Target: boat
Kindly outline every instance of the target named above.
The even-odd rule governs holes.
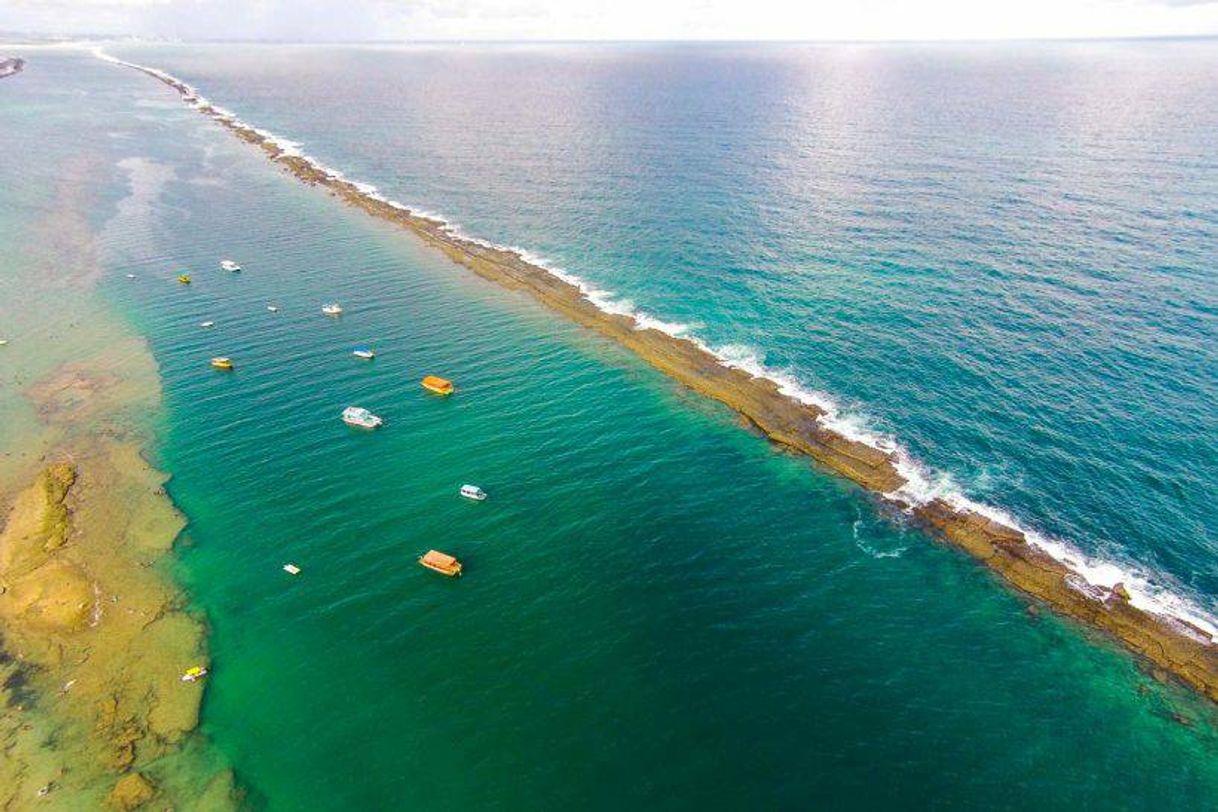
[[[465,484],[461,486],[459,493],[463,497],[477,501],[484,501],[487,497],[486,492],[478,486],[470,484]]]
[[[220,267],[224,270],[232,272],[237,272],[242,270],[241,266],[236,262],[229,259],[225,259],[220,262]]]
[[[192,666],[183,673],[180,679],[184,682],[195,682],[208,674],[208,670],[202,666]]]
[[[215,357],[211,359],[210,364],[213,368],[224,370],[231,370],[234,368],[233,363],[229,357]]]
[[[136,275],[132,273],[129,273],[125,275],[127,279],[135,279]]]
[[[187,274],[184,273],[177,276],[177,281],[181,284],[187,285],[191,284],[191,277]]]
[[[337,316],[343,314],[343,309],[338,303],[331,303],[323,306],[322,309],[323,314],[330,316]]]
[[[348,425],[361,428],[372,429],[380,427],[383,423],[383,419],[363,407],[349,406],[342,412],[341,419]]]
[[[446,379],[432,375],[428,375],[423,378],[421,383],[424,388],[434,393],[442,395],[449,395],[455,390],[452,382]]]
[[[294,576],[300,574],[301,570],[302,571],[300,567],[292,563],[288,563],[283,566],[283,570],[289,574]]]
[[[417,559],[422,566],[450,577],[462,575],[462,564],[454,557],[433,549]]]
[[[8,339],[0,339],[0,346],[5,346],[9,343]]]
[[[199,326],[202,328],[211,328],[215,326],[215,321],[207,321],[201,322]]]
[[[358,358],[369,360],[375,358],[376,352],[369,347],[362,345],[354,349],[352,354]]]
[[[274,313],[279,311],[279,307],[274,305],[268,305],[266,309],[270,312]]]

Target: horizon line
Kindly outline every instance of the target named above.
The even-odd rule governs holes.
[[[823,39],[644,38],[634,39],[520,38],[352,39],[321,40],[253,37],[217,38],[191,38],[121,34],[59,34],[0,31],[0,45],[95,44],[99,42],[194,45],[231,44],[322,46],[465,45],[743,45],[941,45],[1185,41],[1218,40],[1218,32],[1198,34],[1159,34],[1116,36],[1083,36],[991,37],[884,39],[851,38]]]

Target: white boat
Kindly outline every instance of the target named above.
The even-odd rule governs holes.
[[[279,311],[279,307],[274,305],[268,305],[266,309],[270,312],[274,313]]]
[[[300,574],[301,568],[293,563],[288,563],[283,566],[283,570],[289,574],[294,576]]]
[[[220,262],[220,267],[224,270],[232,272],[242,271],[241,266],[236,262],[230,259],[225,259]]]
[[[198,325],[202,328],[211,328],[215,326],[215,321],[206,321],[202,322]]]
[[[383,419],[363,407],[349,406],[343,412],[341,416],[343,421],[350,426],[369,429],[374,429],[380,427],[383,423]]]
[[[322,310],[323,314],[331,316],[337,316],[343,314],[343,308],[337,303],[323,305]]]
[[[487,497],[486,492],[478,486],[470,484],[461,485],[460,492],[460,496],[477,501],[484,501]]]
[[[135,279],[136,275],[132,273],[129,273],[125,275],[127,279]]]
[[[367,346],[359,346],[354,349],[352,354],[356,357],[367,360],[372,360],[376,355],[374,350]]]

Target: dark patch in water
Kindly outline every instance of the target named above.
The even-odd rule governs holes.
[[[29,685],[32,668],[23,664],[17,664],[5,679],[2,686],[7,698],[5,706],[9,708],[17,707],[28,709],[34,706],[38,695]]]

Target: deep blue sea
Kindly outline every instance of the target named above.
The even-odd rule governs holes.
[[[191,524],[181,543],[181,576],[211,623],[214,667],[204,725],[259,803],[273,809],[538,808],[1207,808],[1218,795],[1218,743],[1207,707],[1151,680],[1110,643],[1027,605],[978,565],[905,525],[900,512],[742,430],[727,411],[686,392],[620,349],[449,263],[411,238],[296,182],[147,76],[82,55],[41,52],[20,79],[29,106],[64,117],[62,152],[83,141],[110,162],[115,209],[105,225],[108,300],[148,337],[164,378],[166,425],[157,455]],[[1218,81],[1218,41],[947,46],[745,45],[121,46],[111,53],[171,72],[247,122],[298,142],[307,154],[477,237],[519,247],[604,292],[601,301],[643,312],[840,407],[841,420],[899,445],[923,489],[989,504],[1076,558],[1095,578],[1132,582],[1145,599],[1218,615]],[[459,582],[442,581],[413,563],[430,546],[462,556],[469,570]],[[381,432],[353,434],[336,417],[351,402],[384,415]],[[427,372],[455,378],[458,395],[436,401],[416,386]],[[477,505],[454,496],[462,482],[478,482],[492,497]],[[232,355],[236,374],[212,374],[206,357]],[[381,353],[370,365],[348,355],[365,341]],[[239,276],[215,268],[224,255],[244,263]],[[339,321],[318,312],[332,299],[347,307]],[[196,275],[189,290],[171,281],[183,267]],[[278,570],[289,559],[305,568],[295,580]]]

